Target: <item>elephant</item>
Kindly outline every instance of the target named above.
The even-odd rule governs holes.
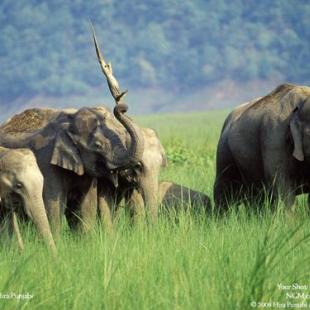
[[[39,168],[35,157],[31,150],[27,149],[11,149],[0,147],[0,195],[1,199],[0,216],[1,224],[7,217],[11,217],[10,222],[11,230],[15,232],[20,248],[23,249],[23,242],[19,230],[16,218],[16,214],[24,218],[30,218],[35,225],[39,233],[51,251],[56,254],[56,247],[52,235],[45,208],[42,195],[43,189],[43,177]]]
[[[159,178],[160,168],[167,166],[167,161],[164,149],[155,130],[148,128],[141,128],[144,143],[144,147],[141,160],[137,166],[124,169],[118,171],[118,175],[117,186],[107,179],[98,178],[98,208],[101,219],[109,228],[112,224],[111,220],[113,211],[124,197],[133,217],[138,218],[144,217],[145,213],[145,205],[148,209],[151,221],[156,221],[157,217],[159,204],[158,195]],[[141,195],[141,199],[136,201],[134,191],[138,191]]]
[[[159,183],[159,201],[164,208],[169,209],[173,208],[177,210],[182,209],[196,210],[200,209],[210,214],[212,210],[211,202],[210,198],[205,194],[175,183],[167,181],[163,181]]]
[[[57,235],[60,230],[62,215],[65,214],[71,228],[82,227],[86,230],[93,226],[97,212],[97,177],[116,185],[118,170],[131,169],[139,169],[144,147],[144,142],[141,130],[126,114],[128,107],[122,100],[128,91],[121,91],[119,84],[113,73],[111,63],[106,63],[99,49],[94,30],[93,37],[98,61],[116,104],[112,113],[105,107],[57,110],[53,109],[33,109],[27,110],[17,115],[0,127],[0,145],[8,147],[26,147],[31,149],[34,153],[45,180],[43,192],[45,205],[52,228]],[[73,201],[71,197],[78,198]]]
[[[162,209],[167,211],[172,210],[177,211],[177,212],[182,210],[194,212],[198,211],[199,216],[203,213],[208,215],[212,215],[212,207],[210,198],[206,194],[202,193],[181,185],[168,181],[161,181],[158,186],[157,201],[159,205]],[[136,216],[133,211],[134,206],[144,206],[144,201],[142,196],[140,192],[135,188],[131,193],[129,199],[128,198],[129,203],[126,207],[132,217]],[[111,228],[110,224],[108,227]]]
[[[230,113],[225,121],[221,132],[217,149],[216,168],[216,177],[214,185],[214,199],[217,212],[225,212],[231,203],[250,202],[260,201],[264,197],[269,199],[272,207],[281,198],[286,206],[292,206],[296,195],[310,192],[310,91],[309,87],[290,84],[282,84],[265,96],[242,105],[236,108]]]
[[[0,145],[11,148],[28,148],[32,150],[36,157],[38,165],[44,178],[43,198],[52,229],[57,236],[60,230],[62,215],[66,213],[74,213],[77,220],[68,221],[71,228],[82,228],[87,231],[95,222],[97,210],[97,177],[102,177],[114,182],[117,169],[129,167],[135,169],[142,157],[144,143],[140,128],[129,118],[125,114],[128,107],[123,103],[118,103],[114,109],[114,116],[106,107],[56,110],[58,109],[30,109],[14,116],[0,127]],[[67,199],[71,191],[76,191],[80,194],[79,201],[66,211]]]
[[[194,190],[179,184],[174,183],[170,181],[160,181],[158,188],[158,202],[163,209],[169,210],[173,209],[177,211],[180,210],[202,210],[206,213],[211,213],[212,209],[211,201],[209,197],[205,194]],[[137,204],[143,204],[143,199],[141,194],[136,190],[132,194],[131,199]]]

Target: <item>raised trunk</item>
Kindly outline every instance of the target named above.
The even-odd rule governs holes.
[[[31,218],[33,221],[38,231],[38,232],[42,237],[44,241],[55,256],[57,253],[56,247],[54,242],[50,228],[50,227],[42,198],[35,198],[30,201],[25,201],[25,205],[26,213],[30,213]]]
[[[121,91],[119,84],[113,73],[111,62],[107,64],[100,50],[96,37],[95,32],[92,26],[93,32],[93,38],[97,56],[101,69],[106,78],[110,91],[116,103],[114,110],[114,115],[127,130],[131,138],[131,144],[128,150],[124,151],[123,147],[119,146],[115,146],[115,152],[113,158],[113,164],[117,167],[125,167],[134,164],[138,163],[141,159],[143,151],[144,146],[144,142],[143,137],[141,131],[125,114],[128,110],[128,106],[122,102],[123,99],[127,91]]]
[[[129,149],[125,152],[123,148],[116,150],[113,156],[112,161],[115,166],[120,167],[129,166],[138,162],[142,159],[143,152],[144,148],[144,141],[142,133],[139,127],[128,117],[124,114],[127,110],[127,105],[122,103],[115,105],[114,111],[114,115],[125,128],[128,132],[131,138],[131,143]]]

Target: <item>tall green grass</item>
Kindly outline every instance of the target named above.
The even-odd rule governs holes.
[[[99,223],[93,232],[86,236],[76,235],[65,229],[57,243],[59,253],[56,259],[51,257],[36,235],[31,225],[24,226],[22,232],[25,239],[25,252],[20,256],[15,242],[3,241],[0,248],[0,309],[184,309],[251,309],[251,303],[269,302],[292,303],[302,302],[302,298],[295,300],[288,298],[285,291],[278,288],[278,284],[291,285],[295,283],[309,286],[305,293],[310,294],[309,265],[309,244],[310,228],[306,202],[302,199],[296,203],[296,211],[292,214],[279,205],[276,212],[271,212],[267,202],[263,212],[257,213],[244,206],[232,206],[227,217],[221,219],[211,216],[187,212],[162,211],[157,225],[140,224],[133,226],[122,211],[113,232],[107,232]],[[214,178],[214,165],[216,144],[226,111],[182,115],[168,115],[138,118],[139,123],[157,130],[167,152],[170,166],[161,174],[162,179],[175,181],[211,195]],[[32,299],[3,299],[4,294],[32,294]]]

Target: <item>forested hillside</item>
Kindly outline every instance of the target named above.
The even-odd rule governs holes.
[[[88,1],[78,0],[71,1],[55,0],[51,1],[25,0],[1,0],[0,5],[0,102],[7,104],[21,97],[26,99],[35,96],[60,97],[72,95],[86,96],[91,90],[102,86],[104,82],[96,60],[91,38],[89,18],[93,21],[101,47],[107,59],[111,60],[117,77],[125,88],[154,88],[172,91],[191,92],[222,80],[232,80],[241,83],[250,81],[274,79],[299,83],[309,83],[310,61],[310,2],[306,0],[291,1],[279,0],[234,0],[198,0],[188,1],[166,0],[133,0],[129,1],[97,0]]]

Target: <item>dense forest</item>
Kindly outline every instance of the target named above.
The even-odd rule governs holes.
[[[166,0],[133,0],[129,1],[99,0],[86,1],[80,0],[65,1],[61,0],[46,1],[32,0],[1,0],[0,5],[0,101],[8,103],[19,97],[30,98],[36,95],[59,97],[71,95],[84,95],[91,90],[102,85],[103,81],[95,56],[91,35],[89,18],[93,22],[104,54],[112,63],[116,75],[125,87],[155,87],[172,90],[192,90],[226,79],[242,82],[252,80],[274,78],[299,83],[309,83],[310,61],[310,2],[306,0],[259,0],[194,0],[190,1]]]

